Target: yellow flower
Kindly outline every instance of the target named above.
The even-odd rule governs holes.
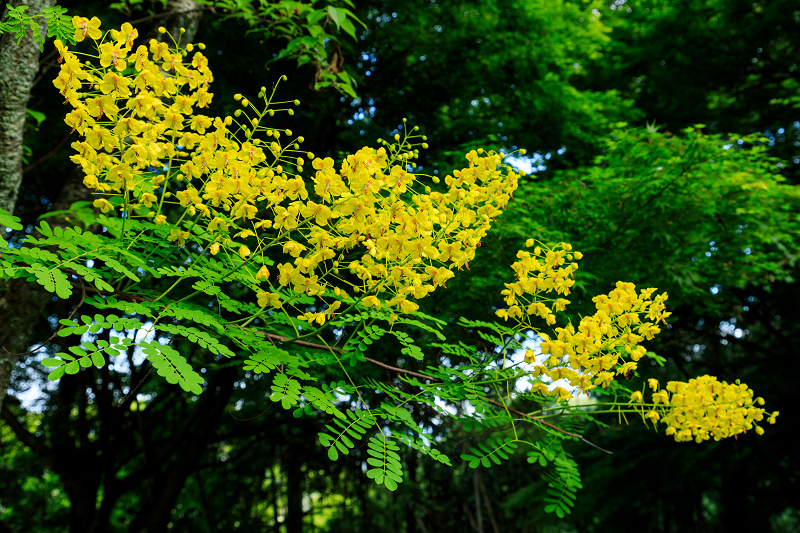
[[[265,307],[268,305],[274,308],[278,308],[282,306],[282,303],[280,295],[276,293],[262,292],[257,293],[258,305],[261,307]]]
[[[134,40],[138,37],[138,30],[134,28],[129,22],[124,22],[119,30],[111,29],[111,37],[121,45],[131,49]]]
[[[157,196],[151,193],[144,193],[141,198],[141,202],[147,207],[151,207],[152,203],[158,200]]]
[[[170,235],[166,238],[170,241],[178,241],[179,246],[185,246],[185,238],[189,237],[189,233],[178,228],[174,228],[170,231]]]
[[[103,33],[99,30],[101,23],[100,18],[94,17],[90,20],[84,17],[73,16],[72,20],[72,24],[75,31],[74,38],[76,42],[82,42],[87,36],[94,40],[100,39]]]
[[[106,213],[114,209],[114,206],[107,200],[103,198],[93,200],[93,206],[101,209],[102,213]]]
[[[113,64],[115,68],[119,71],[125,70],[127,66],[125,59],[127,55],[127,49],[121,48],[119,44],[111,43],[103,43],[100,47],[100,65],[107,68]]]
[[[238,254],[242,259],[244,259],[250,255],[251,251],[250,250],[247,246],[243,245],[239,247]]]
[[[371,295],[364,298],[361,302],[367,307],[373,307],[377,309],[381,309],[381,302],[375,295]]]
[[[87,174],[89,175],[86,175],[83,181],[84,185],[88,188],[97,188],[99,183],[98,182],[97,177],[91,174]]]
[[[655,411],[652,410],[650,411],[644,415],[645,417],[646,418],[655,424],[660,418],[660,415]]]
[[[102,82],[98,85],[103,94],[108,94],[116,91],[118,97],[126,98],[132,94],[129,87],[131,80],[119,74],[112,72],[107,72],[103,77]]]

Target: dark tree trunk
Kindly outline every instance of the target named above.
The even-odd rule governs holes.
[[[287,478],[287,502],[286,533],[302,533],[303,529],[303,478],[302,465],[293,454],[288,454],[288,459],[285,463],[285,467]]]

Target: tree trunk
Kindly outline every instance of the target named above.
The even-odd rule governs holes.
[[[287,480],[286,494],[287,498],[286,532],[289,533],[302,533],[303,529],[303,478],[302,465],[293,454],[288,454],[288,459],[284,464]]]
[[[12,33],[5,33],[0,38],[0,208],[13,213],[22,176],[22,150],[26,110],[33,81],[39,69],[39,46],[35,44],[32,31],[29,27],[19,45]],[[32,15],[39,13],[45,8],[55,5],[55,0],[11,0],[11,6],[29,5],[27,12]],[[46,36],[47,26],[43,18],[39,18],[39,29]]]
[[[484,533],[482,513],[481,498],[479,487],[478,468],[473,471],[473,491],[475,502],[475,510],[476,516],[475,521],[476,529],[476,533]]]
[[[0,208],[13,213],[22,177],[22,151],[26,110],[34,78],[39,69],[40,48],[35,44],[32,31],[29,27],[19,44],[11,33],[0,35]],[[10,322],[4,320],[0,340],[0,410],[7,392],[12,373],[18,357],[3,350],[4,345],[10,352],[22,351],[28,335],[19,333],[31,331],[25,324],[31,317],[12,314],[8,316]],[[0,318],[7,318],[4,312],[8,306],[12,309],[20,308],[19,304],[30,305],[30,294],[9,291],[0,301]],[[55,4],[55,0],[11,0],[11,6],[28,5],[28,14],[36,14]],[[38,28],[46,35],[47,27],[42,17]],[[0,231],[6,230],[0,226]]]

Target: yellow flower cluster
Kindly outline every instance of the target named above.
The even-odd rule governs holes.
[[[303,320],[324,324],[351,290],[367,308],[389,306],[406,313],[419,308],[413,300],[423,298],[454,276],[453,269],[467,268],[494,218],[501,213],[517,186],[518,175],[503,165],[503,155],[472,150],[467,156],[468,166],[446,177],[442,191],[421,185],[411,163],[426,138],[406,131],[378,149],[365,147],[344,160],[338,169],[331,158],[319,158],[300,150],[302,136],[281,144],[281,135],[292,137],[291,131],[271,129],[263,123],[277,111],[273,97],[263,87],[259,96],[266,103],[263,110],[238,94],[235,98],[243,106],[232,117],[212,118],[194,112],[210,103],[209,85],[213,78],[206,58],[191,45],[173,48],[156,40],[134,49],[136,30],[126,23],[106,41],[97,22],[75,17],[76,39],[92,38],[96,42],[98,66],[82,62],[59,42],[55,43],[64,62],[54,83],[74,109],[65,121],[85,139],[72,145],[78,153],[72,159],[83,167],[86,186],[106,196],[94,202],[105,213],[119,208],[134,217],[148,217],[158,224],[167,224],[166,204],[182,207],[168,238],[182,247],[188,239],[203,239],[204,251],[213,255],[223,252],[253,266],[253,284],[260,306],[282,307],[284,300],[278,287],[312,296],[336,295],[325,312],[302,313]],[[304,156],[312,163],[313,177],[303,177]],[[270,272],[266,265],[278,258],[277,272]],[[205,228],[205,233],[191,230],[187,223]]]
[[[737,380],[735,384],[729,384],[712,376],[705,375],[685,382],[669,381],[665,389],[658,390],[658,382],[654,378],[647,381],[654,392],[652,396],[654,409],[643,414],[645,418],[655,423],[659,420],[667,425],[666,434],[673,435],[676,441],[683,442],[694,440],[698,443],[712,438],[716,440],[737,435],[753,428],[760,435],[765,431],[755,423],[764,419],[765,410],[755,405],[764,405],[763,398],[753,398],[753,391]],[[637,390],[632,397],[633,402],[642,403],[642,395]],[[776,411],[768,416],[768,422],[773,425],[779,413]]]
[[[573,252],[570,244],[561,243],[552,248],[536,245],[532,253],[521,250],[517,256],[519,260],[512,265],[518,281],[506,285],[503,294],[508,308],[498,310],[497,315],[505,319],[514,318],[521,327],[536,330],[542,339],[541,353],[549,356],[546,365],[535,365],[532,375],[535,379],[543,375],[552,380],[564,379],[583,393],[597,386],[607,387],[616,375],[626,375],[637,369],[637,362],[647,351],[638,343],[651,338],[661,330],[656,324],[670,315],[665,309],[666,294],[652,296],[656,289],[650,288],[637,292],[634,284],[621,282],[608,294],[593,298],[597,312],[582,319],[576,329],[572,324],[554,328],[554,337],[538,331],[532,318],[543,319],[548,326],[556,323],[555,312],[562,311],[570,301],[560,296],[569,294],[574,282],[574,272],[579,267],[574,261],[581,259],[581,252]],[[556,397],[560,401],[572,398],[572,393],[560,386],[550,390],[546,383],[536,380],[531,383],[534,391]],[[526,350],[525,362],[533,362],[535,358],[534,350]],[[536,244],[529,240],[528,248]]]

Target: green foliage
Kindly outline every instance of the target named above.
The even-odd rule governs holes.
[[[274,402],[280,401],[283,408],[288,409],[298,402],[301,390],[301,386],[299,382],[282,373],[279,373],[274,376],[272,387],[272,393],[269,398]]]
[[[555,466],[555,473],[548,472],[543,475],[548,484],[547,495],[544,499],[546,513],[555,513],[560,519],[571,513],[571,509],[575,506],[576,493],[582,486],[577,465],[567,453],[562,451],[553,461]]]
[[[175,349],[167,345],[163,345],[156,341],[146,341],[138,343],[159,375],[165,378],[168,383],[177,384],[185,391],[198,395],[203,392],[202,385],[205,381]]]
[[[507,460],[518,446],[510,436],[503,439],[490,438],[484,443],[478,443],[477,447],[470,447],[470,454],[462,454],[461,459],[468,462],[469,468],[477,468],[478,466],[489,467],[493,464],[500,465],[503,460]]]
[[[6,210],[0,209],[0,228],[5,227],[14,230],[18,231],[23,229],[23,227],[20,223],[20,218],[12,215]],[[4,248],[4,249],[8,247],[8,243],[5,239],[3,235],[0,235],[0,247]]]
[[[384,485],[387,489],[394,491],[403,480],[403,470],[398,452],[399,448],[395,442],[389,437],[382,433],[378,433],[370,438],[367,444],[367,453],[369,456],[367,463],[370,467],[367,471],[366,475],[380,485]]]
[[[768,146],[763,137],[710,134],[699,128],[690,128],[678,134],[621,126],[603,140],[605,150],[590,165],[554,173],[524,182],[518,191],[506,217],[499,222],[498,233],[502,238],[488,242],[486,254],[500,261],[514,261],[510,244],[533,235],[545,242],[565,240],[583,252],[592,272],[581,270],[574,289],[588,305],[572,307],[574,320],[592,310],[590,297],[597,288],[611,285],[619,278],[638,280],[667,291],[671,302],[698,308],[720,305],[725,299],[734,298],[733,290],[777,280],[792,280],[800,234],[798,190],[780,175],[786,164],[765,153]],[[470,282],[484,294],[502,290],[493,262],[476,262]],[[450,304],[466,313],[484,297],[474,297],[455,279],[454,286],[461,296]],[[616,253],[624,253],[626,259],[620,262]],[[712,286],[720,291],[709,296]]]
[[[95,343],[83,342],[78,346],[72,346],[67,349],[73,354],[62,352],[55,354],[61,358],[46,358],[41,362],[44,367],[57,367],[49,373],[48,379],[52,381],[58,380],[65,374],[75,374],[82,368],[87,368],[93,365],[98,368],[102,368],[107,363],[102,353],[114,357],[122,355],[133,345],[131,339],[110,336],[108,341],[98,339]],[[89,327],[89,331],[94,328],[99,329],[100,325],[95,323]],[[76,324],[64,319],[63,323]],[[84,328],[76,327],[75,330]]]
[[[57,6],[45,8],[42,12],[32,16],[27,13],[29,6],[23,5],[15,7],[8,4],[5,20],[0,21],[0,34],[7,32],[13,33],[19,44],[24,37],[26,32],[29,28],[35,42],[43,52],[45,38],[55,37],[65,43],[75,43],[71,17],[66,15],[68,9]],[[45,37],[40,30],[38,18],[44,18],[47,24],[47,32]]]
[[[251,26],[247,33],[255,33],[263,38],[276,37],[287,42],[277,55],[270,62],[293,57],[298,67],[308,64],[314,65],[316,69],[312,85],[316,91],[332,87],[348,97],[356,98],[357,80],[343,68],[344,60],[338,38],[339,32],[343,32],[353,39],[357,40],[356,25],[367,27],[349,8],[333,5],[340,3],[327,0],[306,3],[293,0],[282,0],[275,2],[252,2],[248,0],[199,0],[200,4],[208,5],[227,13],[225,18],[242,20]],[[355,8],[351,0],[343,0],[345,5]]]
[[[362,410],[347,410],[344,416],[339,416],[331,421],[336,427],[326,424],[327,433],[323,432],[319,434],[320,443],[327,448],[328,457],[333,461],[337,460],[340,454],[348,454],[370,429],[374,429],[376,422],[376,417],[368,411]]]

